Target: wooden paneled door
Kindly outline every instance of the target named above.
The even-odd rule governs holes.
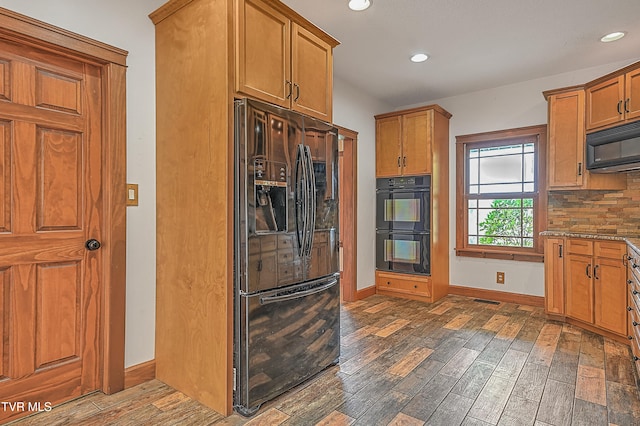
[[[339,128],[339,208],[340,261],[341,283],[341,299],[348,302],[355,301],[357,297],[357,170],[357,132],[342,128]]]
[[[29,412],[44,410],[48,406],[97,389],[100,385],[100,329],[102,258],[97,244],[102,238],[103,215],[101,110],[102,100],[101,71],[98,67],[6,41],[0,41],[0,329],[3,335],[0,344],[0,401],[21,402],[33,405],[0,410],[0,421]],[[90,239],[95,239],[91,250],[85,246]]]

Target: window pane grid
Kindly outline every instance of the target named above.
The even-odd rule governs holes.
[[[517,198],[506,198],[475,200],[468,200],[468,245],[474,245],[517,247],[533,247],[533,222],[534,198],[519,197]]]
[[[546,126],[532,126],[527,128],[513,129],[456,137],[457,147],[457,192],[461,195],[457,204],[458,256],[475,256],[479,253],[488,258],[504,258],[505,254],[511,254],[511,259],[538,261],[541,255],[541,245],[537,234],[540,223],[545,223],[546,194],[544,182],[545,165],[544,150],[540,150],[546,139]]]
[[[535,167],[535,144],[531,143],[512,144],[489,147],[467,149],[467,194],[501,193],[510,192],[534,192],[536,184]]]

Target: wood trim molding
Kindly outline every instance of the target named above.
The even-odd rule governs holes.
[[[345,289],[343,296],[343,300],[349,302],[357,300],[356,294],[357,290],[357,182],[357,139],[358,133],[342,127],[338,127],[339,135],[344,137],[345,151],[348,153],[345,157],[344,152],[338,153],[341,159],[342,169],[346,175],[350,177],[349,186],[345,186],[344,197],[349,200],[349,204],[350,208],[344,210],[342,205],[340,211],[341,215],[345,213],[345,220],[346,226],[341,226],[343,247],[341,249],[343,256],[343,271],[348,277],[348,282],[349,286]]]
[[[49,24],[0,7],[0,33],[3,38],[37,46],[50,51],[60,52],[60,47],[75,53],[76,57],[79,53],[85,60],[90,58],[96,63],[114,63],[119,65],[126,66],[127,51],[109,45]]]
[[[396,111],[375,115],[374,118],[377,120],[383,118],[392,117],[427,110],[433,110],[440,113],[448,119],[452,117],[452,114],[447,111],[440,106],[436,104],[431,104],[433,105],[429,105],[407,109],[406,110]]]
[[[174,0],[166,3],[152,13],[148,15],[152,22],[156,25],[160,22],[180,9],[193,1],[194,0]]]
[[[155,373],[156,369],[155,360],[151,360],[146,362],[129,367],[125,369],[124,380],[124,388],[127,389],[149,381],[155,379],[156,375]]]
[[[103,273],[102,316],[100,329],[102,377],[98,387],[108,394],[124,389],[125,298],[126,273],[126,173],[126,60],[128,52],[0,7],[0,39],[38,48],[63,56],[102,67],[102,86],[104,91],[102,99],[103,186],[104,220],[102,237]]]
[[[456,248],[456,256],[464,256],[538,262],[543,261],[544,243],[539,233],[547,228],[547,183],[546,179],[547,143],[547,124],[473,134],[456,136]],[[473,197],[467,193],[467,180],[468,176],[466,152],[469,147],[478,148],[489,147],[499,143],[504,144],[513,139],[524,139],[535,138],[537,151],[536,166],[537,171],[535,192],[526,193],[534,199],[533,248],[477,245],[468,243],[468,209],[466,205],[468,197]]]
[[[124,361],[126,285],[126,196],[126,122],[126,68],[117,64],[109,64],[104,67],[104,91],[105,95],[103,108],[104,126],[103,140],[105,157],[103,161],[105,173],[104,179],[105,221],[104,238],[106,242],[104,254],[105,273],[104,282],[103,359],[103,370],[102,389],[104,393],[110,394],[124,389]]]
[[[544,307],[544,297],[540,296],[527,295],[518,293],[514,293],[492,290],[450,285],[449,290],[449,294],[490,300],[507,303],[512,303],[538,307]]]
[[[376,294],[376,286],[374,285],[369,287],[362,289],[357,290],[356,293],[355,297],[355,301],[364,299],[368,297],[372,296]]]

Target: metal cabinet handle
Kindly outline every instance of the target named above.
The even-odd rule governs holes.
[[[597,265],[594,267],[593,274],[595,279],[598,280],[600,279],[597,274],[598,268],[601,266]]]
[[[588,264],[586,267],[586,268],[585,272],[588,278],[592,278],[590,272],[591,264]]]
[[[627,308],[627,311],[631,312],[632,310],[632,309],[629,305]]]
[[[633,340],[633,337],[629,335],[628,337],[627,335],[628,340]]]
[[[286,84],[288,87],[288,94],[286,95],[286,99],[290,99],[292,94],[292,82],[288,80],[286,80]]]
[[[617,105],[617,111],[620,115],[624,113],[622,111],[621,109],[623,101],[621,100],[620,100]]]
[[[634,282],[631,280],[627,280],[627,284],[630,285]]]
[[[401,167],[401,157],[399,156],[397,160],[398,168]]]
[[[633,360],[636,361],[640,360],[640,357],[639,359],[636,355],[635,357],[634,355]]]
[[[581,162],[579,163],[578,164],[578,176],[582,176],[583,173],[582,168],[582,162]]]
[[[387,285],[390,285],[390,283],[391,282],[387,281]]]
[[[406,167],[407,165],[406,155],[405,157],[404,155],[403,160],[403,166]]]
[[[561,243],[559,246],[559,256],[557,257],[562,258],[563,256],[563,246]]]
[[[632,268],[634,269],[638,268],[639,265],[635,263],[635,259],[633,265],[632,263]]]
[[[631,98],[627,98],[624,103],[624,109],[626,113],[630,113],[629,107],[630,99]]]
[[[294,98],[294,102],[297,102],[300,96],[300,86],[296,83],[294,83],[294,85],[296,89],[296,97]]]
[[[635,322],[637,321],[632,321],[632,325],[635,326],[636,326],[640,325],[640,323]]]
[[[632,294],[637,295],[638,293],[638,291],[636,290],[632,290]]]

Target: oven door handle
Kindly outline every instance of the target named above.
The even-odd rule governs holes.
[[[301,291],[278,296],[268,296],[260,297],[259,301],[261,305],[264,305],[274,303],[302,298],[311,295],[325,291],[337,284],[339,282],[335,277],[326,284],[306,290]]]
[[[426,192],[426,193],[430,192],[430,188],[425,188],[413,189],[403,188],[401,189],[379,189],[375,191],[379,194],[396,194],[401,193],[399,194],[410,193],[421,193]]]

